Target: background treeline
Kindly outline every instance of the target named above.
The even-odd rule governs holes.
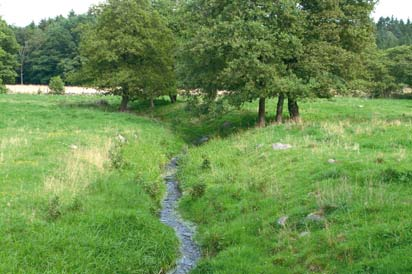
[[[403,20],[399,20],[396,18],[385,17],[381,17],[378,21],[376,25],[377,31],[377,45],[379,49],[386,49],[404,45],[412,45],[412,23],[409,19],[405,21]]]
[[[80,58],[79,49],[81,33],[81,25],[89,23],[94,19],[92,14],[77,15],[73,11],[66,17],[61,16],[51,19],[43,20],[38,24],[33,23],[25,27],[12,27],[14,33],[19,46],[18,54],[17,54],[19,66],[17,70],[17,83],[28,84],[48,84],[50,80],[53,76],[60,76],[69,84],[78,84],[69,76],[80,68]]]
[[[374,25],[369,16],[374,4],[372,0],[366,5],[358,5],[348,0],[337,5],[334,1],[297,1],[299,9],[285,1],[282,9],[278,9],[269,1],[261,6],[253,4],[243,6],[243,1],[236,4],[223,2],[212,4],[204,0],[190,1],[156,0],[144,1],[110,0],[103,4],[91,8],[89,13],[79,15],[72,12],[66,17],[61,16],[24,27],[9,26],[0,20],[0,79],[3,83],[48,84],[52,77],[59,76],[69,85],[79,85],[86,84],[105,89],[122,96],[126,107],[128,101],[140,98],[153,100],[158,96],[169,94],[174,101],[177,88],[198,87],[213,97],[213,90],[219,89],[239,91],[232,101],[232,105],[240,105],[246,101],[294,94],[291,98],[293,107],[293,97],[328,97],[338,93],[347,94],[361,94],[374,97],[388,96],[412,84],[412,23],[393,18],[382,18]],[[277,52],[281,59],[272,58],[265,51]],[[267,15],[272,11],[278,13],[276,21]],[[219,79],[213,77],[219,73],[218,65],[222,65],[222,74]],[[269,12],[262,18],[262,13],[267,6]],[[373,28],[377,34],[370,40]],[[252,79],[247,83],[242,81],[248,77]],[[342,18],[337,21],[336,14]],[[208,60],[216,63],[207,64]],[[357,21],[357,27],[352,26]]]

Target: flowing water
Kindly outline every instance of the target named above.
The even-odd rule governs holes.
[[[176,178],[176,174],[178,166],[178,159],[174,157],[167,167],[167,172],[165,177],[165,181],[167,188],[167,195],[163,202],[163,208],[161,212],[161,221],[174,229],[180,241],[180,246],[181,258],[177,261],[175,269],[168,274],[184,274],[188,273],[193,269],[194,269],[201,256],[200,247],[194,242],[195,227],[186,221],[185,222],[177,211],[178,202],[182,196],[178,186],[178,182]]]

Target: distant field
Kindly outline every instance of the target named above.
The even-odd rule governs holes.
[[[164,192],[162,176],[164,166],[171,156],[179,152],[182,142],[162,125],[134,115],[113,112],[118,103],[115,98],[108,99],[112,105],[102,107],[95,103],[98,97],[56,96],[0,95],[0,273],[158,273],[171,267],[177,257],[177,240],[172,230],[164,226],[158,219],[159,202]],[[122,143],[119,135],[124,136],[128,142]]]
[[[6,85],[7,90],[8,88],[9,93],[16,94],[48,94],[50,91],[48,86],[46,85]],[[95,89],[82,87],[78,87],[66,86],[65,89],[65,93],[71,95],[93,95],[100,94],[104,93],[104,91],[100,91]]]

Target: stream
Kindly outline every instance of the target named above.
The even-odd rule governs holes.
[[[174,229],[180,242],[180,248],[181,258],[176,263],[176,268],[168,273],[171,274],[186,274],[195,268],[201,256],[201,252],[199,246],[194,242],[195,227],[188,222],[183,220],[177,209],[178,203],[181,197],[181,193],[179,189],[176,174],[178,166],[178,159],[174,157],[168,165],[166,171],[165,181],[167,188],[167,194],[164,200],[160,218],[161,222]]]

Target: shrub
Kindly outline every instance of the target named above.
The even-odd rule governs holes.
[[[3,83],[1,79],[0,80],[0,94],[6,94],[7,93],[7,89],[5,85]]]
[[[55,76],[50,79],[49,85],[50,93],[56,95],[63,95],[65,92],[65,88],[64,83],[60,76]]]

